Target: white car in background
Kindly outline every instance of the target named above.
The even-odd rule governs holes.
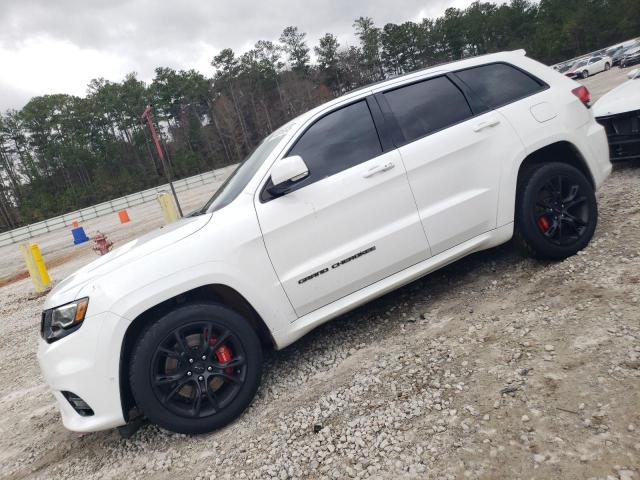
[[[623,160],[640,159],[640,69],[636,69],[628,73],[629,80],[606,94],[595,103],[592,110],[597,121],[605,127],[610,148],[610,155],[612,160]]]
[[[607,71],[611,68],[612,62],[611,58],[607,56],[595,56],[588,59],[584,59],[579,61],[570,69],[563,74],[571,78],[580,78],[584,79],[599,72]]]

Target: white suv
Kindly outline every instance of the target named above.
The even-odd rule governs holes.
[[[597,207],[594,193],[611,171],[605,131],[591,115],[587,89],[518,51],[477,57],[413,73],[355,91],[303,114],[268,136],[201,210],[187,218],[127,244],[83,268],[57,285],[46,300],[38,358],[45,378],[58,401],[65,427],[77,431],[93,431],[123,425],[138,411],[163,428],[186,433],[208,432],[233,420],[251,403],[262,376],[262,345],[284,348],[317,326],[353,308],[469,254],[507,242],[513,235],[527,251],[539,257],[562,259],[587,246],[597,224]]]

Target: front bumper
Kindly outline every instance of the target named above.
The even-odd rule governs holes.
[[[599,117],[596,119],[606,130],[610,153],[611,160],[625,160],[640,159],[640,110],[635,110],[614,115]]]
[[[120,317],[110,312],[106,312],[86,318],[78,330],[63,338],[50,344],[40,339],[38,351],[38,360],[44,377],[58,403],[64,426],[71,431],[88,432],[112,428],[125,424],[120,395],[119,376],[120,347],[127,323]],[[93,411],[92,415],[84,416],[77,412],[61,392],[71,392],[84,400]]]
[[[597,121],[591,120],[581,127],[573,138],[573,143],[577,146],[583,157],[586,161],[594,182],[595,189],[598,190],[610,174],[612,170],[612,165],[610,161],[608,144],[605,129]]]

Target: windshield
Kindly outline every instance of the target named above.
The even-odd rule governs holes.
[[[584,66],[588,63],[587,62],[586,60],[582,61],[581,61],[574,65],[574,69],[579,67]]]
[[[222,208],[232,202],[240,193],[245,187],[260,167],[289,130],[293,127],[294,122],[289,122],[275,131],[261,142],[245,161],[240,164],[237,168],[227,179],[201,209],[197,210],[195,214],[211,213]]]

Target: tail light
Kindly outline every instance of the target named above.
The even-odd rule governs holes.
[[[572,90],[572,92],[588,109],[590,106],[591,96],[589,90],[584,86],[580,86]]]

